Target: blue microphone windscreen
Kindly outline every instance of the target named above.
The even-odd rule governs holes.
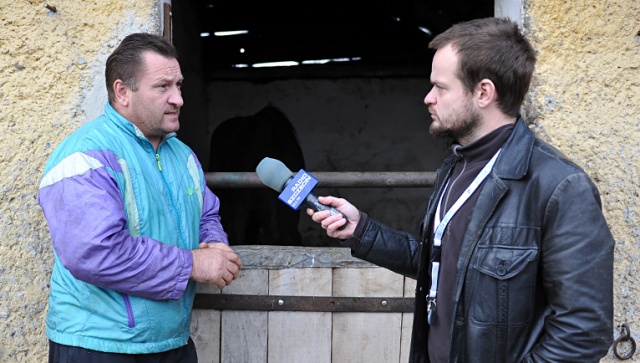
[[[266,157],[258,165],[256,169],[257,174],[262,183],[278,192],[282,191],[285,184],[294,174],[279,160]]]

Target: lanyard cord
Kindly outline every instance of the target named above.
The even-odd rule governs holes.
[[[479,187],[491,172],[501,149],[499,149],[462,194],[458,199],[446,213],[442,220],[440,220],[440,211],[443,197],[448,187],[448,181],[444,188],[442,194],[439,199],[434,219],[434,230],[433,245],[431,263],[431,287],[427,298],[428,306],[428,322],[431,326],[435,320],[435,316],[434,312],[436,305],[436,299],[438,287],[438,280],[440,267],[442,238],[447,227],[452,218],[460,209],[463,205]]]

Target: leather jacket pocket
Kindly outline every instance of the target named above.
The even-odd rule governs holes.
[[[537,247],[529,247],[496,245],[486,246],[480,245],[477,249],[473,266],[478,273],[470,311],[471,319],[478,324],[489,325],[514,326],[525,324],[532,320],[534,295],[536,286],[537,270],[537,264],[529,263],[537,259],[538,252]]]

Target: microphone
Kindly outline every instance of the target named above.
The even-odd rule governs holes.
[[[318,181],[308,172],[302,169],[295,175],[279,160],[266,157],[258,164],[256,170],[257,174],[263,184],[280,193],[279,199],[293,209],[298,211],[303,203],[315,211],[320,211],[329,210],[332,215],[341,214],[348,224],[348,217],[333,207],[320,203],[317,198],[312,192]],[[341,228],[347,225],[345,224]]]

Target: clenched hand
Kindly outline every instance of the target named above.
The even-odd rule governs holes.
[[[210,243],[202,242],[199,249],[191,250],[193,257],[193,264],[190,278],[195,281],[203,283],[215,284],[221,289],[229,285],[232,281],[238,277],[239,270],[242,266],[242,262],[236,253],[230,247],[223,243]]]

